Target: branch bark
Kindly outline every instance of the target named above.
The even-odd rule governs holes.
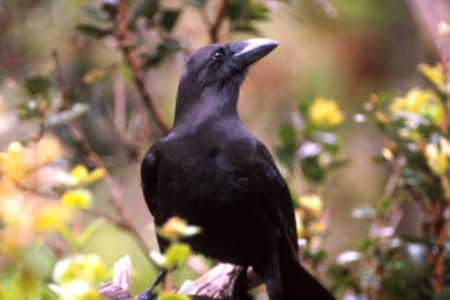
[[[219,36],[218,38],[219,31],[225,17],[229,4],[229,0],[222,0],[219,7],[215,20],[211,25],[209,33],[210,35],[210,39],[211,43],[215,43],[219,42]]]
[[[241,294],[235,289],[240,289],[240,275],[243,267],[230,264],[221,263],[216,266],[194,281],[189,280],[184,283],[177,293],[187,295],[194,300],[225,300],[236,299],[236,293]],[[128,290],[118,279],[125,280],[129,283],[131,270],[131,265],[127,268],[115,268],[114,278],[112,282],[104,283],[98,288],[101,295],[110,300],[131,300],[133,299]],[[253,288],[262,283],[259,277],[251,270],[247,275],[246,288]],[[124,259],[121,259],[116,265],[123,264]]]
[[[163,135],[167,134],[170,130],[171,126],[164,115],[161,108],[156,99],[145,86],[144,74],[141,69],[140,64],[140,60],[132,42],[132,37],[130,32],[128,29],[128,24],[129,6],[127,0],[120,0],[118,16],[116,20],[114,36],[117,41],[125,59],[132,72],[134,82],[138,92],[144,104],[152,114],[157,124]]]

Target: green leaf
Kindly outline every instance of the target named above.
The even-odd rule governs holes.
[[[162,42],[157,46],[156,53],[152,55],[145,58],[142,67],[145,68],[153,67],[158,65],[162,62],[165,57],[174,52],[178,51],[182,49],[178,42],[170,40]]]
[[[7,291],[12,292],[17,284],[19,280],[21,271],[19,267],[12,265],[10,265],[3,268],[0,278],[1,285],[5,291]]]
[[[59,233],[70,246],[73,249],[78,251],[81,249],[81,245],[80,245],[78,240],[74,233],[72,231],[65,227],[62,227],[58,229],[58,231]]]
[[[342,168],[346,166],[350,163],[350,159],[341,159],[339,160],[335,160],[330,163],[328,167],[329,169],[330,170],[336,170]]]
[[[325,250],[321,249],[317,251],[312,251],[308,249],[308,251],[305,251],[304,256],[304,258],[311,261],[313,266],[317,266],[321,264],[325,259],[327,256],[327,254]]]
[[[268,17],[269,10],[264,4],[256,2],[250,2],[249,11],[249,19],[254,20],[266,20]]]
[[[285,148],[280,146],[276,146],[278,147],[275,147],[275,152],[280,161],[287,167],[291,170],[292,170],[294,162],[295,156],[295,152],[289,151]]]
[[[134,7],[131,19],[132,19],[131,23],[134,23],[139,17],[143,17],[147,19],[149,21],[154,17],[159,10],[160,6],[159,0],[144,0],[139,4]]]
[[[189,300],[192,298],[186,295],[178,294],[169,293],[167,294],[163,294],[158,297],[158,300]]]
[[[377,215],[382,216],[386,214],[392,207],[394,202],[392,199],[388,198],[384,198],[377,202],[375,209],[377,214]]]
[[[105,219],[101,218],[97,218],[86,227],[82,232],[78,238],[78,244],[82,247],[88,243],[91,240],[101,227],[103,227],[106,223]]]
[[[311,157],[306,157],[301,159],[300,162],[301,169],[304,176],[311,181],[317,183],[321,182],[325,179],[325,175],[326,175],[324,170],[320,165],[319,161],[318,156],[309,156]]]
[[[81,8],[81,13],[87,17],[94,21],[99,21],[103,22],[105,21],[109,21],[108,18],[107,19],[98,8],[94,6],[86,6]]]
[[[50,276],[53,267],[56,260],[56,257],[52,250],[44,243],[37,243],[23,249],[23,258],[26,263],[27,267],[33,271],[37,275],[40,277]]]
[[[373,250],[378,244],[379,240],[378,238],[366,237],[359,242],[358,249],[361,252],[368,254],[368,252]]]
[[[70,103],[73,103],[80,102],[81,98],[77,91],[74,87],[67,87],[64,92],[64,96],[63,99],[64,99]]]
[[[114,4],[112,1],[103,1],[102,8],[102,10],[106,12],[108,15],[110,20],[114,20],[116,18],[118,11],[118,4],[117,6],[118,1],[117,0]]]
[[[162,12],[162,17],[160,23],[160,24],[164,30],[168,32],[172,31],[181,12],[180,10],[167,9]]]
[[[282,147],[291,152],[295,152],[297,148],[296,131],[293,125],[289,123],[287,123],[279,126],[278,132],[278,136],[280,140]]]
[[[164,254],[165,259],[164,264],[165,267],[170,269],[178,266],[184,262],[188,257],[191,253],[191,249],[189,245],[180,243],[174,243],[169,246],[169,247]]]
[[[255,35],[259,35],[260,33],[258,29],[254,26],[250,24],[245,24],[243,25],[239,25],[234,27],[233,30],[247,33]]]
[[[441,290],[441,292],[437,294],[437,296],[433,299],[436,300],[446,300],[450,299],[450,287],[445,287],[445,288]]]
[[[98,27],[92,25],[84,24],[79,24],[81,25],[77,25],[76,30],[87,36],[97,39],[101,39],[106,37],[112,33],[112,30]]]
[[[386,158],[384,156],[380,155],[373,155],[371,158],[372,162],[376,163],[377,164],[383,164],[387,162]]]
[[[348,288],[353,289],[357,289],[361,286],[356,282],[356,279],[347,267],[338,264],[334,264],[328,268],[328,272],[329,276],[333,279],[333,283],[330,289],[333,293],[340,289],[346,289]]]
[[[28,92],[32,95],[44,95],[48,93],[50,89],[51,85],[51,82],[49,78],[44,76],[43,76],[38,75],[27,78],[25,81],[25,87]]]

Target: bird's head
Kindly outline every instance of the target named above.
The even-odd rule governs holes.
[[[180,120],[182,115],[188,114],[190,119],[194,117],[190,113],[200,113],[209,109],[224,112],[228,109],[235,110],[237,100],[239,92],[239,88],[245,77],[246,72],[251,65],[272,51],[279,44],[275,41],[270,39],[260,38],[255,38],[235,43],[223,44],[211,44],[197,50],[189,58],[182,75],[178,93],[175,121]]]
[[[188,77],[190,81],[195,80],[199,87],[204,88],[214,86],[218,88],[222,88],[230,82],[242,83],[249,66],[263,57],[273,50],[279,44],[275,41],[270,39],[260,38],[255,38],[240,42],[227,44],[211,44],[197,50],[191,55],[186,65],[182,78],[182,80]]]

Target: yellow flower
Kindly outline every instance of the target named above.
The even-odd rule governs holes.
[[[95,254],[89,254],[85,255],[78,255],[60,260],[56,265],[53,271],[53,279],[59,285],[51,285],[50,288],[58,295],[60,299],[69,300],[87,300],[102,299],[96,289],[99,283],[104,279],[104,275],[106,271],[106,266],[100,257]]]
[[[39,209],[35,216],[34,225],[37,231],[41,232],[45,232],[49,231],[56,230],[64,226],[70,217],[70,212],[67,208],[62,206],[58,203],[51,203],[53,204],[48,204]]]
[[[319,196],[315,194],[307,194],[309,195],[300,196],[298,200],[299,205],[310,213],[315,216],[319,216],[321,214],[323,207],[323,202],[320,196]]]
[[[34,221],[34,214],[36,207],[27,199],[25,199],[25,195],[16,190],[17,191],[9,191],[9,193],[0,195],[0,253],[9,256],[14,256],[18,254],[17,250],[30,244],[33,240],[35,236],[35,229],[33,225]]]
[[[323,127],[332,127],[341,124],[344,119],[344,116],[342,112],[335,101],[331,99],[317,98],[312,104],[309,109],[308,113],[308,117],[311,123],[316,126]]]
[[[62,203],[67,206],[70,207],[80,208],[83,209],[87,209],[91,207],[93,203],[93,196],[91,192],[85,189],[73,189],[75,190],[70,190],[64,193],[61,199]]]
[[[431,121],[435,124],[438,124],[442,122],[444,115],[444,109],[441,102],[437,96],[433,91],[429,90],[422,90],[418,88],[414,88],[407,93],[405,97],[401,97],[395,98],[393,102],[390,107],[390,111],[393,113],[409,112],[414,114],[419,115]]]
[[[310,224],[309,230],[310,230],[312,235],[316,235],[321,234],[324,232],[325,232],[326,228],[327,227],[325,222],[322,220],[318,220]]]
[[[171,217],[163,226],[161,232],[163,236],[171,240],[173,240],[182,237],[188,226],[187,222],[184,220],[178,217]]]
[[[158,233],[165,238],[174,241],[180,238],[197,234],[201,231],[198,226],[194,226],[188,225],[186,221],[180,218],[175,216],[176,217],[172,217],[166,221],[162,228],[157,229]]]
[[[25,147],[25,146],[16,141],[10,143],[6,152],[0,153],[0,170],[1,172],[15,181],[20,181],[29,175],[35,169],[50,163],[59,158],[62,154],[62,150],[58,141],[53,138],[43,138],[37,143],[31,143]]]
[[[25,163],[26,150],[21,143],[17,142],[10,143],[6,152],[0,153],[0,171],[5,175],[17,181],[24,178],[27,173],[27,167]]]
[[[381,152],[382,156],[388,161],[392,161],[394,158],[394,156],[392,152],[389,148],[385,147],[384,147]]]
[[[53,278],[57,283],[62,284],[75,280],[81,279],[90,282],[97,282],[101,281],[105,271],[106,271],[106,267],[104,263],[100,257],[96,254],[80,254],[72,257],[69,257],[59,261],[55,267],[53,274]]]

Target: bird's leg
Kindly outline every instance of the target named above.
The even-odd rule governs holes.
[[[248,266],[244,266],[239,272],[234,281],[234,285],[232,293],[233,299],[246,300],[251,300],[252,298],[248,293],[247,291],[248,287],[248,283],[247,272]]]
[[[157,298],[157,294],[154,291],[157,286],[158,286],[168,273],[168,269],[164,268],[162,268],[157,276],[149,288],[148,288],[138,296],[136,300],[154,300]]]
[[[268,295],[270,300],[281,300],[283,294],[281,277],[279,269],[279,263],[278,256],[274,255],[268,262],[263,271],[263,276],[266,286]]]

